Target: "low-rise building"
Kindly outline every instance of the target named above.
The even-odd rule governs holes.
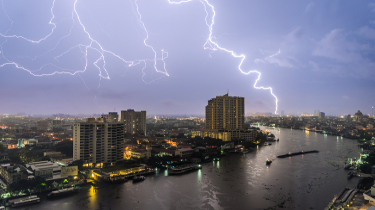
[[[3,181],[8,185],[13,184],[11,183],[16,183],[22,180],[26,180],[28,176],[24,167],[20,165],[12,163],[7,163],[9,164],[4,164],[0,165],[0,176],[1,176]]]
[[[203,138],[208,137],[217,139],[221,139],[223,141],[231,141],[235,139],[242,139],[246,141],[255,142],[257,133],[255,130],[208,130],[204,129],[206,130],[202,130],[194,131],[192,133],[192,138],[196,137],[194,136],[199,136]]]
[[[33,171],[35,177],[42,177],[48,180],[63,178],[61,176],[61,166],[56,163],[49,161],[40,161],[38,162],[34,162],[27,164],[26,163],[26,167],[32,171]]]
[[[194,150],[191,148],[182,148],[175,150],[175,156],[185,157],[190,156],[194,153]]]

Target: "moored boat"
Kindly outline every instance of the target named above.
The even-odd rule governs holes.
[[[186,173],[186,172],[199,169],[201,168],[201,165],[199,164],[190,164],[188,165],[180,166],[178,167],[168,168],[168,172],[170,175],[174,175]]]
[[[30,196],[26,197],[10,200],[8,201],[10,202],[8,202],[10,206],[15,207],[31,204],[35,203],[39,203],[40,202],[40,198],[35,195]]]
[[[77,188],[74,187],[63,189],[53,191],[46,195],[50,198],[54,198],[54,197],[66,195],[75,193],[76,191],[77,193]]]
[[[268,165],[272,163],[272,160],[268,159],[267,158],[266,163]]]
[[[145,177],[143,176],[135,176],[133,179],[133,183],[136,182],[144,181],[145,179]]]
[[[113,183],[117,183],[126,182],[127,180],[125,176],[113,176],[115,177],[110,177],[109,182]]]

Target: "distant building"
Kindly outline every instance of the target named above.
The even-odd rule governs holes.
[[[322,118],[320,119],[325,118],[325,113],[323,112],[318,112],[317,114],[318,118]]]
[[[62,128],[62,121],[60,120],[53,120],[52,123],[53,128]]]
[[[120,122],[114,123],[107,123],[103,121],[103,119],[99,118],[96,120],[93,118],[88,118],[86,123],[75,123],[73,126],[73,160],[80,160],[84,161],[87,166],[94,167],[102,167],[104,163],[106,165],[115,163],[118,161],[123,160],[124,154],[123,144],[124,138],[124,124]]]
[[[119,116],[117,112],[108,112],[110,113],[106,115],[102,115],[102,117],[104,120],[104,122],[111,122],[109,123],[115,122],[119,122]]]
[[[17,147],[19,148],[22,148],[26,146],[27,145],[31,145],[29,146],[34,145],[36,145],[38,142],[38,140],[34,139],[20,139],[19,138],[18,143]]]
[[[280,115],[282,116],[286,115],[284,113],[284,109],[283,111],[282,109]]]
[[[359,109],[355,114],[354,116],[354,120],[356,121],[360,121],[363,117],[362,111],[361,113]]]
[[[37,124],[37,130],[42,131],[52,130],[52,124],[50,120],[41,120],[43,121],[38,121]]]
[[[124,123],[125,129],[125,133],[132,134],[137,134],[146,135],[146,111],[143,111],[137,112],[132,109],[129,109],[125,111],[121,111],[121,122]]]

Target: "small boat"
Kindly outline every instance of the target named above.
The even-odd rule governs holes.
[[[143,181],[145,180],[145,177],[143,176],[135,176],[133,179],[133,183]]]
[[[264,146],[268,146],[268,143],[264,143]]]
[[[180,166],[178,167],[168,168],[168,173],[169,175],[173,175],[182,174],[190,171],[195,170],[201,169],[201,165],[199,164],[190,164],[188,165]]]
[[[279,141],[279,138],[276,140]]]
[[[347,179],[351,179],[353,176],[354,174],[351,170],[348,174]]]
[[[272,145],[270,142],[268,145]]]
[[[268,159],[267,158],[266,165],[268,165],[272,163],[272,160]]]
[[[249,153],[251,151],[247,149],[244,149],[243,152],[243,154]]]

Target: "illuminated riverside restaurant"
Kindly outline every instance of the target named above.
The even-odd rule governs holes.
[[[152,172],[154,172],[154,170],[152,169],[148,169],[147,170],[146,165],[140,165],[142,166],[126,169],[122,170],[118,170],[114,171],[106,172],[100,169],[95,169],[91,171],[92,177],[94,179],[97,181],[110,181],[116,178],[117,177],[123,177],[132,176],[136,174]]]

